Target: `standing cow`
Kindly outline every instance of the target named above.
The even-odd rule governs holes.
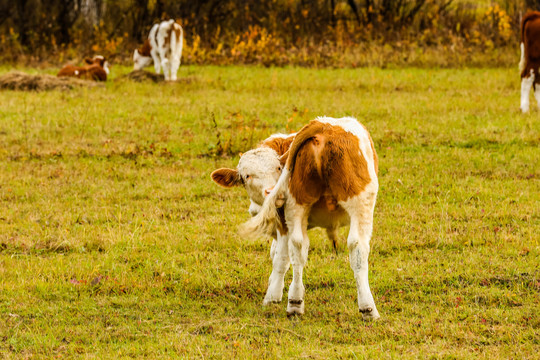
[[[336,231],[340,226],[350,225],[347,243],[349,250],[350,265],[356,280],[359,309],[365,319],[380,318],[368,282],[368,259],[373,223],[373,214],[378,188],[378,162],[376,153],[369,133],[356,119],[348,117],[339,119],[319,117],[302,128],[293,138],[282,155],[268,144],[268,138],[261,146],[242,155],[237,169],[218,169],[212,173],[212,180],[225,187],[240,185],[245,187],[251,200],[250,213],[255,216],[244,225],[240,232],[247,236],[270,235],[275,237],[271,252],[273,267],[268,288],[263,304],[281,301],[284,285],[284,276],[291,263],[293,268],[293,277],[288,296],[287,315],[304,314],[304,287],[301,276],[307,260],[309,244],[307,229],[311,227],[325,227],[330,238],[335,241]]]
[[[134,70],[140,70],[149,65],[153,61],[156,74],[160,73],[162,68],[165,80],[177,81],[177,74],[181,61],[183,45],[183,28],[172,19],[154,25],[151,29],[148,37],[141,48],[135,50],[133,56],[134,66]]]
[[[529,112],[529,95],[532,87],[534,89],[534,95],[540,107],[540,89],[538,85],[540,82],[540,76],[539,72],[540,66],[540,12],[534,11],[528,13],[523,17],[521,25],[521,57],[519,65],[519,69],[521,74],[521,109],[523,113]]]

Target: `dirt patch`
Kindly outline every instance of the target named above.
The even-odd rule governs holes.
[[[10,72],[0,77],[0,89],[30,91],[42,91],[55,89],[68,90],[78,87],[87,87],[104,86],[95,82],[68,77],[58,77],[50,75],[32,75],[21,72]]]
[[[119,81],[123,81],[128,80],[138,82],[144,82],[149,81],[157,83],[165,82],[163,74],[156,74],[156,73],[143,70],[137,70],[124,75],[120,76],[114,80]],[[174,81],[170,81],[166,82],[171,84],[178,83],[189,84],[194,82],[197,80],[193,77],[182,77]]]
[[[152,81],[156,83],[165,81],[164,80],[164,76],[161,74],[157,74],[150,72],[142,70],[135,70],[137,71],[132,71],[131,73],[118,77],[117,80],[129,80],[133,81],[138,82]]]

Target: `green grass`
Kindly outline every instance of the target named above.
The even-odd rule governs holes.
[[[294,68],[206,67],[181,67],[177,84],[141,84],[113,79],[131,69],[114,66],[112,79],[103,88],[37,93],[0,91],[0,356],[7,358],[179,358],[488,358],[534,359],[540,350],[540,115],[533,98],[530,115],[519,113],[519,77],[516,69],[397,69],[315,70]],[[236,165],[239,154],[274,132],[296,130],[318,115],[358,117],[371,132],[380,158],[380,186],[370,260],[370,283],[382,319],[364,323],[356,307],[355,288],[344,239],[336,256],[322,230],[310,230],[311,248],[304,279],[306,287],[306,314],[301,318],[286,319],[285,303],[263,308],[261,304],[271,269],[268,240],[248,241],[237,236],[237,226],[248,218],[248,201],[243,189],[224,190],[210,181],[209,173],[219,167]],[[11,70],[1,66],[0,75]]]

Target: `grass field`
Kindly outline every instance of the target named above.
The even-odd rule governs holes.
[[[395,69],[317,70],[294,68],[221,67],[181,67],[177,84],[136,83],[114,80],[131,69],[116,66],[111,80],[103,88],[39,93],[0,91],[0,358],[314,358],[441,358],[534,359],[540,350],[540,113],[531,95],[531,114],[520,114],[518,69]],[[268,240],[250,241],[237,236],[237,226],[248,218],[248,201],[243,189],[221,189],[208,176],[215,168],[236,166],[238,155],[272,133],[296,130],[318,115],[358,117],[371,131],[380,160],[380,186],[370,260],[370,284],[382,319],[364,323],[356,307],[356,291],[344,238],[336,256],[322,230],[310,230],[311,249],[303,280],[306,286],[306,314],[301,318],[286,319],[285,304],[261,307],[271,269]],[[0,75],[11,70],[3,66]]]

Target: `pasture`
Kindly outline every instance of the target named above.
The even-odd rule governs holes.
[[[0,355],[5,358],[315,358],[488,358],[536,359],[540,350],[540,113],[531,94],[531,112],[523,116],[519,110],[519,74],[516,68],[478,69],[328,69],[180,66],[177,84],[138,83],[118,79],[132,69],[113,65],[108,83],[101,87],[43,92],[0,91]],[[237,226],[248,218],[248,201],[244,189],[221,189],[208,177],[215,168],[236,166],[239,154],[273,133],[297,130],[317,115],[357,117],[371,132],[380,160],[380,184],[370,256],[370,285],[382,319],[364,323],[357,309],[355,285],[346,250],[345,230],[336,255],[322,230],[310,230],[311,248],[304,275],[306,310],[304,317],[286,318],[286,303],[261,307],[271,269],[268,239],[246,240],[237,236]],[[34,74],[39,70],[19,69]],[[3,66],[0,75],[11,70]]]

